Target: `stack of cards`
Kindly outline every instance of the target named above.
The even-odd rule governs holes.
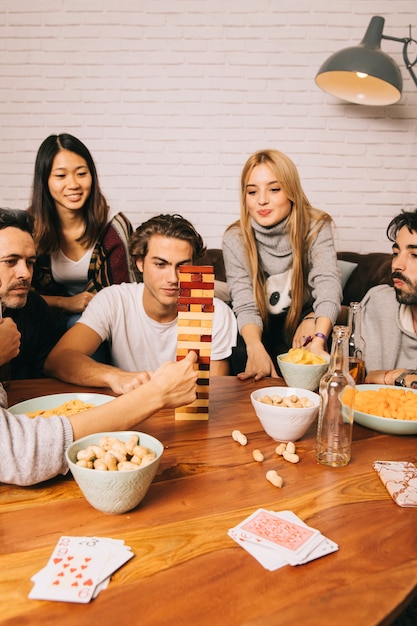
[[[378,474],[383,484],[384,484],[392,498],[399,506],[406,507],[417,507],[417,468],[413,463],[409,462],[381,461],[375,461],[372,466]]]
[[[110,580],[110,576],[133,556],[129,547],[124,545],[123,540],[116,540],[107,538],[62,536],[58,542],[47,565],[30,579],[35,583],[28,597],[32,599],[54,600],[66,602],[87,603],[98,595],[101,590],[106,588]]]
[[[308,526],[296,515],[290,511],[283,511],[277,512],[259,509],[236,526],[228,531],[228,535],[250,554],[266,569],[273,571],[287,565],[300,565],[334,552],[338,550],[338,545],[325,537],[317,530]]]

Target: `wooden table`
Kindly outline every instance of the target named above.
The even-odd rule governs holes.
[[[275,443],[263,432],[250,404],[249,395],[255,387],[271,385],[271,380],[242,382],[232,377],[212,378],[209,422],[174,422],[174,411],[164,411],[141,424],[137,429],[158,436],[166,447],[157,476],[141,506],[126,514],[111,517],[94,510],[84,499],[70,474],[30,488],[0,485],[0,624],[57,626],[150,625],[198,626],[235,625],[354,625],[390,624],[417,592],[417,509],[401,509],[391,499],[372,467],[373,460],[417,461],[417,437],[383,435],[355,425],[352,461],[346,468],[326,468],[315,463],[315,426],[296,444],[301,461],[295,466],[274,455]],[[115,573],[107,589],[88,605],[29,600],[30,577],[45,565],[60,535],[119,537],[132,547],[135,557]],[[306,522],[339,544],[339,551],[305,565],[268,572],[227,536],[227,530],[260,507],[276,510],[292,510]],[[81,390],[56,380],[11,382],[9,393],[10,404],[39,395]],[[265,480],[265,472],[275,467],[284,478],[285,486],[279,490]],[[230,433],[235,427],[247,434],[249,442],[245,448],[233,441]],[[267,459],[261,464],[253,462],[251,451],[259,447]]]

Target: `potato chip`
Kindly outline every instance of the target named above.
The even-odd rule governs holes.
[[[323,364],[327,362],[326,359],[320,356],[313,353],[309,350],[305,348],[301,347],[302,348],[291,348],[288,352],[286,356],[281,358],[284,361],[289,362],[297,364],[309,365],[318,364]]]

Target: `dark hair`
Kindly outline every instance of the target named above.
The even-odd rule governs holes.
[[[193,260],[200,258],[204,253],[206,249],[201,236],[190,222],[178,214],[160,214],[146,221],[136,228],[131,238],[130,247],[131,256],[135,263],[139,259],[144,259],[148,253],[149,241],[151,236],[156,235],[183,240],[189,242],[193,249]]]
[[[404,211],[392,219],[387,228],[386,235],[390,241],[395,242],[398,233],[405,225],[410,233],[417,232],[417,210],[412,211]]]
[[[29,209],[35,220],[34,237],[39,255],[46,254],[58,249],[60,244],[61,227],[54,201],[49,191],[48,181],[55,156],[62,150],[70,151],[80,156],[86,161],[92,180],[91,192],[82,210],[85,226],[84,232],[78,241],[89,246],[93,245],[102,233],[108,221],[109,207],[100,189],[96,168],[91,154],[85,145],[78,138],[66,133],[58,135],[51,135],[44,140],[38,150],[35,163],[31,205]]]
[[[23,210],[12,209],[4,208],[0,208],[0,230],[10,227],[14,227],[28,233],[32,236],[33,234],[34,222],[33,217]]]

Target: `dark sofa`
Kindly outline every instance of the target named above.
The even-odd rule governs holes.
[[[343,291],[343,300],[342,304],[346,307],[353,301],[360,301],[368,290],[372,287],[381,284],[390,284],[391,268],[391,254],[387,253],[373,253],[363,254],[352,252],[337,252],[338,260],[344,262],[344,271],[348,272],[345,276],[346,280]],[[221,249],[208,249],[204,257],[199,260],[198,265],[213,265],[215,270],[215,279],[221,283],[225,283],[226,279],[222,251]],[[344,308],[338,323],[345,323],[346,311]],[[354,265],[349,266],[346,264],[356,264],[356,268]]]

